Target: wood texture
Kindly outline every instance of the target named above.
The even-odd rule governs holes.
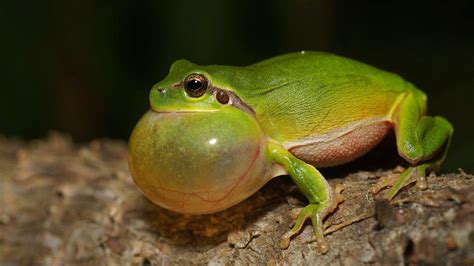
[[[326,255],[318,254],[311,240],[313,231],[309,225],[293,239],[288,250],[279,249],[279,238],[291,225],[290,210],[304,205],[304,199],[288,177],[276,178],[248,200],[228,210],[211,215],[185,216],[170,212],[152,204],[139,192],[129,176],[126,160],[126,144],[119,141],[99,140],[79,145],[72,142],[64,135],[54,134],[44,140],[25,142],[20,140],[0,138],[0,265],[92,265],[219,264],[297,264],[344,265],[422,263],[435,264],[472,265],[474,261],[474,187],[473,176],[464,173],[443,175],[429,178],[427,191],[419,191],[413,186],[404,190],[389,204],[379,199],[382,194],[372,195],[367,190],[379,177],[393,172],[389,171],[358,172],[339,179],[330,179],[331,183],[342,183],[346,189],[342,192],[346,200],[335,213],[326,220],[326,224],[337,225],[358,215],[371,216],[326,236],[331,248]]]

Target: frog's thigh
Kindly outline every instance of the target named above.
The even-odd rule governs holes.
[[[349,162],[364,155],[383,140],[383,139],[392,128],[392,123],[382,118],[373,118],[354,123],[328,133],[321,135],[307,138],[302,141],[290,143],[285,145],[293,155],[300,159],[319,167],[325,167],[339,165]]]
[[[394,113],[393,118],[397,141],[397,148],[400,155],[413,165],[400,175],[388,192],[385,197],[390,200],[395,196],[401,188],[414,181],[412,177],[416,177],[417,185],[420,188],[426,188],[426,183],[425,179],[426,171],[434,170],[438,168],[444,160],[448,149],[453,131],[451,124],[446,119],[439,117],[424,116],[423,112],[426,108],[424,99],[417,99],[413,94],[409,94],[400,104]],[[376,190],[382,187],[381,185],[376,185]]]
[[[397,148],[400,155],[413,165],[416,165],[429,160],[438,155],[434,161],[429,164],[429,166],[438,167],[443,162],[448,148],[453,130],[452,125],[445,119],[439,116],[433,117],[424,115],[420,110],[425,109],[424,102],[417,101],[414,95],[410,94],[404,100],[397,109],[393,117],[397,141]]]

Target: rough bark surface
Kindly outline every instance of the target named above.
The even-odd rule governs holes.
[[[100,140],[81,145],[74,144],[65,136],[55,134],[44,140],[25,142],[19,140],[0,138],[0,265],[29,265],[33,264],[60,265],[68,264],[87,265],[122,264],[126,265],[185,264],[280,264],[343,265],[421,263],[435,264],[470,265],[474,264],[474,179],[469,174],[450,174],[429,178],[427,190],[421,191],[412,186],[406,188],[389,204],[381,200],[383,192],[373,196],[368,190],[380,176],[389,175],[391,171],[356,172],[329,182],[343,184],[345,201],[325,223],[336,225],[359,215],[368,214],[368,218],[326,235],[331,248],[326,255],[318,254],[312,241],[312,229],[309,225],[291,241],[289,248],[283,251],[279,247],[279,239],[291,224],[290,212],[294,208],[304,206],[304,199],[288,177],[276,178],[245,202],[225,211],[210,215],[196,216],[185,216],[173,213],[152,204],[141,194],[130,178],[126,160],[126,144],[118,141]]]

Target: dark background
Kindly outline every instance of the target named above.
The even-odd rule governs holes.
[[[445,169],[453,172],[459,167],[472,172],[474,168],[473,150],[474,82],[474,36],[473,1],[323,1],[309,0],[169,1],[146,0],[142,1],[107,1],[85,0],[77,1],[46,0],[42,1],[13,1],[0,3],[0,53],[1,59],[0,134],[28,139],[42,137],[52,130],[70,133],[77,142],[103,137],[127,139],[136,121],[148,107],[147,95],[151,86],[165,76],[171,63],[175,60],[185,58],[200,64],[218,64],[245,65],[282,53],[303,50],[322,50],[353,58],[399,74],[426,92],[429,97],[429,113],[446,116],[455,126],[455,135]]]

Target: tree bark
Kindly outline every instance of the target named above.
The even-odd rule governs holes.
[[[413,186],[405,188],[389,204],[381,199],[384,192],[374,195],[368,192],[378,178],[393,172],[381,170],[351,173],[343,178],[330,179],[331,184],[343,183],[345,200],[333,214],[326,219],[325,225],[337,225],[360,215],[367,218],[326,235],[330,248],[327,254],[319,254],[312,239],[312,227],[308,224],[300,234],[293,238],[288,249],[280,250],[279,239],[291,225],[290,211],[294,208],[305,206],[305,199],[288,177],[276,178],[243,203],[219,213],[197,216],[180,215],[155,206],[142,195],[131,179],[126,162],[127,146],[122,141],[98,140],[79,145],[63,135],[53,134],[47,139],[29,142],[14,139],[0,138],[0,265],[122,264],[126,265],[185,264],[293,264],[344,265],[421,263],[432,264],[473,265],[474,261],[474,185],[472,175],[461,173],[429,177],[427,190],[422,191]]]

